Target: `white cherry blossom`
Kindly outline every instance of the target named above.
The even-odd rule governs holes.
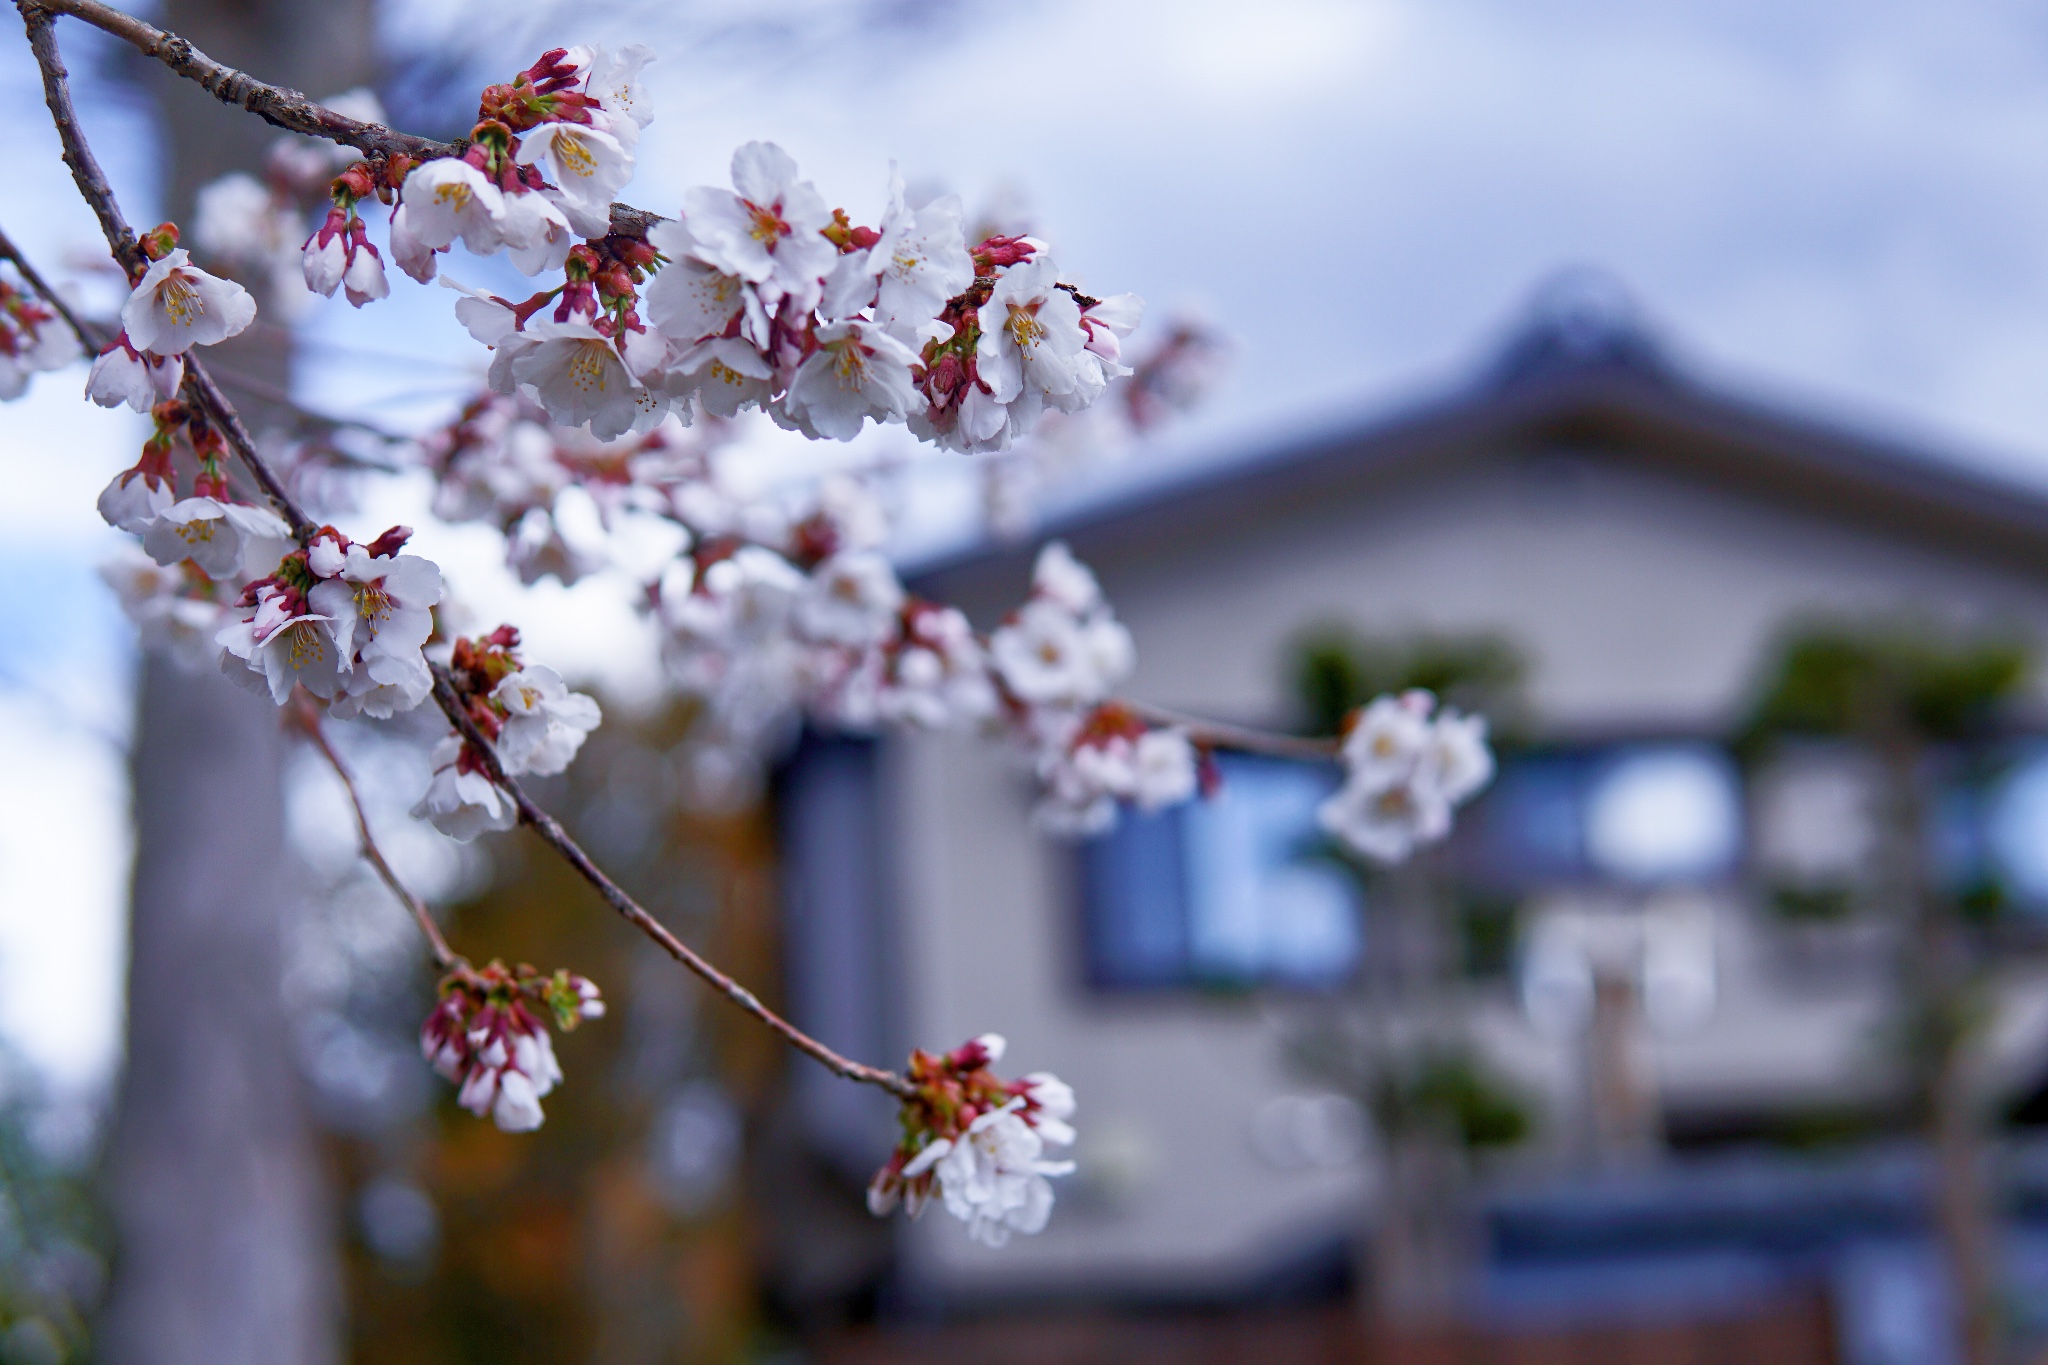
[[[136,626],[143,646],[164,651],[183,668],[196,671],[215,656],[214,638],[224,623],[225,611],[217,602],[187,595],[184,575],[179,569],[160,566],[131,544],[126,544],[99,566],[99,574],[117,596],[125,613]]]
[[[553,197],[545,193],[505,194],[500,227],[510,261],[521,273],[530,276],[561,269],[575,243],[575,231],[569,218]]]
[[[671,374],[688,381],[707,411],[724,418],[734,417],[744,407],[765,405],[772,393],[773,368],[752,344],[739,338],[720,338],[703,341],[683,352],[673,363]]]
[[[651,123],[653,115],[652,105],[640,80],[640,72],[655,56],[653,50],[644,44],[633,43],[618,47],[599,45],[590,51],[587,61],[578,63],[587,67],[584,93],[598,100],[607,118],[607,127],[626,147],[633,147],[641,131]]]
[[[796,605],[796,621],[807,636],[815,641],[852,647],[876,645],[892,634],[906,594],[886,558],[869,550],[840,553],[819,564],[811,573],[808,588]]]
[[[1058,288],[1058,272],[1050,258],[1040,255],[1004,270],[978,314],[980,333],[976,354],[979,375],[996,401],[1020,409],[1012,422],[1024,431],[1048,398],[1057,401],[1073,394],[1082,380],[1080,359],[1088,341],[1080,325],[1080,307],[1068,291]]]
[[[875,700],[876,716],[882,721],[936,729],[979,723],[995,715],[1000,701],[989,675],[987,661],[965,616],[956,609],[925,605],[913,613],[906,629],[907,644],[894,655]]]
[[[1488,725],[1485,716],[1463,715],[1446,707],[1435,720],[1423,759],[1422,780],[1432,784],[1445,800],[1455,805],[1470,799],[1490,781],[1495,772],[1495,762],[1486,738]]]
[[[353,254],[349,260],[341,282],[345,297],[352,306],[361,308],[365,303],[389,297],[389,287],[381,259],[375,248],[366,242],[357,244]]]
[[[403,264],[416,248],[444,251],[459,237],[473,254],[490,255],[504,243],[500,224],[504,213],[504,195],[477,168],[458,158],[437,158],[413,169],[404,182],[401,210],[410,244],[403,254],[394,240],[394,250]],[[393,232],[399,230],[395,214]]]
[[[865,419],[872,418],[879,424],[902,419],[920,400],[911,375],[917,357],[901,341],[873,325],[855,320],[820,325],[814,334],[819,346],[797,369],[782,406],[798,429],[812,435],[848,441],[858,435]]]
[[[1034,594],[1054,601],[1076,615],[1085,615],[1104,605],[1104,599],[1098,580],[1092,570],[1076,558],[1064,542],[1054,540],[1043,547],[1034,564],[1032,585]]]
[[[610,204],[633,174],[634,157],[628,146],[612,133],[592,126],[550,121],[525,133],[516,158],[522,165],[544,164],[550,177],[561,192],[561,208],[577,232],[590,238],[609,232]]]
[[[766,340],[770,325],[758,297],[746,280],[695,258],[693,239],[684,223],[669,220],[650,227],[647,241],[669,259],[643,291],[649,322],[679,346],[688,347],[703,339],[725,336],[736,319],[744,319],[746,335],[758,342]]]
[[[1143,301],[1138,295],[1126,293],[1101,300],[1085,309],[1081,315],[1081,326],[1087,338],[1085,350],[1107,364],[1107,377],[1120,377],[1132,372],[1121,364],[1121,344],[1138,326],[1143,314]]]
[[[503,678],[491,695],[509,714],[495,745],[507,773],[549,775],[564,771],[590,733],[602,720],[597,702],[586,694],[570,692],[559,675],[547,666],[530,665]]]
[[[389,222],[388,239],[394,262],[410,277],[421,284],[431,282],[438,273],[438,250],[420,238],[413,228],[411,211],[402,203],[392,211]]]
[[[1397,696],[1387,695],[1375,699],[1359,713],[1344,739],[1341,754],[1348,777],[1371,786],[1382,786],[1409,779],[1433,737],[1430,713],[1435,701],[1428,692],[1412,691]]]
[[[243,568],[245,553],[252,545],[276,545],[290,535],[286,522],[268,509],[206,497],[187,498],[160,511],[142,533],[144,550],[159,563],[168,566],[188,559],[212,578],[226,578]]]
[[[1376,699],[1352,718],[1339,753],[1347,777],[1338,791],[1323,804],[1318,816],[1324,829],[1362,855],[1383,862],[1400,862],[1420,846],[1443,838],[1450,831],[1453,807],[1475,795],[1493,775],[1493,758],[1486,744],[1484,719],[1446,710],[1432,719],[1436,699],[1426,691],[1417,690]]]
[[[346,235],[322,231],[308,238],[302,252],[302,271],[307,288],[324,297],[331,297],[340,286],[348,267]]]
[[[222,628],[215,638],[222,651],[221,672],[253,690],[267,691],[275,703],[282,706],[297,684],[324,700],[331,700],[344,687],[348,666],[332,636],[332,619],[312,612],[293,613],[285,595],[274,587],[264,587],[253,607],[242,609],[247,614]]]
[[[1076,1097],[1072,1087],[1051,1072],[1035,1072],[1022,1077],[1026,1085],[1025,1097],[1030,1101],[1029,1120],[1046,1143],[1057,1146],[1071,1146],[1078,1135],[1068,1122],[1076,1112]]]
[[[991,636],[989,650],[995,670],[1012,693],[1027,704],[1083,705],[1101,700],[1131,668],[1135,652],[1126,628],[1104,612],[1081,617],[1051,598],[1034,598]]]
[[[157,404],[175,396],[183,380],[184,366],[182,356],[163,357],[135,351],[123,334],[96,358],[88,374],[86,395],[98,405],[109,408],[126,405],[138,412],[147,412]]]
[[[142,536],[177,499],[170,483],[142,470],[129,469],[116,476],[99,496],[97,507],[104,520],[111,526],[134,535]]]
[[[974,280],[974,266],[965,241],[963,208],[957,196],[942,196],[913,211],[905,208],[902,179],[892,168],[889,208],[879,228],[880,237],[867,256],[878,277],[875,319],[910,344],[921,344],[928,334],[924,331],[951,298],[968,288]]]
[[[556,423],[565,426],[588,425],[593,435],[604,440],[635,429],[649,429],[666,413],[667,405],[640,382],[616,343],[588,323],[577,321],[559,323],[543,318],[525,331],[529,343],[509,358],[509,376],[515,383],[528,387]],[[623,341],[628,351],[640,344],[658,351],[665,343],[649,334],[626,332]]]
[[[931,1170],[936,1176],[947,1212],[967,1223],[970,1237],[994,1248],[1005,1245],[1013,1233],[1035,1234],[1045,1228],[1055,1198],[1047,1177],[1072,1173],[1073,1162],[1043,1160],[1044,1138],[1016,1112],[1024,1102],[1021,1098],[977,1118],[957,1140],[939,1139],[927,1145],[902,1171],[907,1179]]]
[[[53,316],[31,325],[0,313],[0,324],[12,322],[13,328],[0,325],[0,401],[13,400],[24,392],[33,374],[60,368],[79,358],[81,349],[75,336],[61,320]]]
[[[1319,809],[1319,822],[1326,831],[1366,857],[1385,863],[1403,862],[1417,847],[1441,839],[1451,828],[1451,804],[1426,784],[1402,781],[1383,784],[1354,780],[1348,782]]]
[[[120,312],[124,331],[134,348],[161,356],[179,355],[191,346],[215,344],[240,333],[253,321],[257,310],[253,297],[240,284],[216,277],[190,264],[188,252],[179,247],[151,265],[133,291]]]
[[[686,192],[684,206],[695,258],[721,271],[760,285],[771,285],[775,300],[792,295],[803,309],[815,305],[823,276],[833,267],[837,251],[820,233],[833,221],[824,200],[810,183],[798,179],[794,159],[773,143],[751,142],[735,151],[731,171],[735,192],[708,186]]]
[[[518,810],[512,798],[480,771],[465,771],[461,762],[462,740],[451,734],[442,740],[431,757],[435,770],[426,793],[412,809],[413,817],[426,819],[443,833],[460,842],[470,842],[484,833],[509,829],[518,821]]]
[[[240,171],[224,175],[201,188],[196,196],[191,240],[207,258],[231,264],[248,265],[266,262],[276,254],[282,241],[296,240],[296,234],[280,232],[281,219],[289,217],[277,203],[272,191],[253,176]]]
[[[333,621],[332,632],[342,657],[350,662],[350,673],[344,693],[336,699],[335,711],[342,715],[365,714],[382,719],[417,706],[432,690],[432,678],[420,651],[433,629],[432,608],[443,596],[439,567],[422,557],[404,554],[372,555],[364,545],[351,545],[330,574],[321,572],[331,564],[319,548],[333,543],[322,540],[309,553],[309,564],[323,579],[307,593],[310,606]]]

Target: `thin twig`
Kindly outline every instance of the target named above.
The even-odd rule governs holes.
[[[55,310],[89,352],[97,351],[104,342],[98,326],[83,320],[40,274],[4,231],[0,231],[0,257],[12,263],[28,285]]]
[[[353,807],[359,834],[361,853],[396,897],[406,906],[429,945],[438,965],[445,971],[452,970],[464,961],[450,947],[424,902],[407,888],[383,855],[372,833],[365,805],[350,772],[324,733],[318,713],[305,692],[294,696],[290,712],[291,719],[328,762],[346,790]]]
[[[238,372],[222,371],[228,385],[285,408],[304,421],[315,426],[356,430],[391,444],[410,444],[415,438],[361,419],[340,417],[310,409],[294,400],[285,388]],[[11,262],[34,291],[55,310],[89,352],[99,350],[106,342],[106,330],[78,315],[4,232],[0,229],[0,258]]]
[[[504,773],[491,742],[472,719],[445,666],[434,663],[434,695],[441,708],[485,766],[487,775],[512,797],[521,819],[596,889],[605,902],[696,975],[794,1046],[844,1078],[877,1086],[906,1098],[913,1090],[898,1073],[854,1062],[814,1039],[766,1007],[752,993],[686,945],[598,868],[555,818],[532,801],[513,778]]]
[[[433,665],[436,702],[483,760],[489,776],[512,797],[523,821],[597,890],[607,903],[683,965],[791,1044],[840,1076],[909,1097],[912,1088],[899,1074],[848,1060],[768,1009],[749,991],[681,941],[611,880],[567,833],[556,819],[532,801],[499,764],[494,748],[469,715],[445,667]],[[44,80],[46,96],[78,188],[99,217],[111,248],[132,279],[139,275],[143,257],[110,188],[76,122],[66,75],[51,32],[51,16],[39,0],[17,0]],[[254,477],[290,522],[301,544],[309,542],[317,529],[291,498],[250,441],[236,411],[193,356],[186,355],[188,389],[220,427]],[[74,6],[88,5],[110,17],[102,27],[136,42],[136,36],[110,25],[115,17],[134,30],[154,30],[90,0],[62,0],[67,12],[78,13]],[[188,43],[179,50],[196,62]]]
[[[1340,741],[1286,735],[1216,722],[1146,703],[1125,700],[1120,703],[1148,722],[1183,730],[1195,744],[1204,747],[1293,759],[1330,761],[1336,758],[1340,750]]]
[[[344,116],[291,89],[266,83],[206,56],[185,39],[96,0],[17,0],[18,4],[73,16],[130,44],[228,104],[237,106],[281,129],[351,147],[371,157],[401,155],[421,160],[458,156],[466,149],[467,141],[442,142]],[[640,237],[662,216],[624,204],[611,205],[611,231]]]

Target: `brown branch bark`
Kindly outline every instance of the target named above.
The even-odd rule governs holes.
[[[381,852],[370,827],[367,812],[352,775],[323,732],[319,713],[303,690],[294,696],[290,717],[305,736],[325,758],[345,788],[355,814],[362,856],[411,914],[430,947],[437,963],[445,971],[453,969],[463,960],[452,950],[424,902],[407,888]]]
[[[0,231],[0,257],[12,263],[30,288],[54,309],[89,352],[97,351],[104,342],[99,328],[82,319],[40,274],[4,231]]]
[[[553,816],[532,801],[513,777],[504,773],[491,743],[472,719],[445,666],[434,664],[434,697],[453,725],[482,760],[491,779],[513,798],[521,820],[599,892],[605,902],[675,959],[733,1003],[775,1032],[791,1045],[846,1079],[874,1085],[906,1098],[914,1092],[898,1073],[851,1061],[795,1027],[761,1003],[757,997],[680,940],[615,883],[587,855]]]
[[[1118,703],[1151,724],[1180,729],[1198,746],[1299,760],[1332,761],[1339,755],[1340,741],[1287,735],[1211,721],[1152,704],[1119,699]]]

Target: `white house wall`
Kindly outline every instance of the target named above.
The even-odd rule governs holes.
[[[1789,617],[1818,610],[1906,609],[2016,623],[2048,636],[2048,586],[1925,550],[1876,530],[1833,524],[1597,456],[1550,451],[1182,544],[1081,535],[1075,549],[1093,564],[1139,647],[1133,695],[1241,720],[1285,722],[1287,648],[1306,627],[1336,620],[1373,632],[1498,630],[1526,650],[1538,719],[1567,730],[1716,728],[1735,715],[1766,642]],[[952,1294],[1227,1287],[1287,1252],[1356,1223],[1364,1191],[1359,1171],[1277,1170],[1255,1154],[1250,1126],[1263,1103],[1312,1088],[1283,1069],[1275,1035],[1256,1002],[1183,995],[1096,996],[1082,984],[1069,851],[1029,828],[1029,784],[994,745],[929,737],[893,741],[887,783],[896,827],[906,1020],[918,1044],[942,1047],[995,1027],[1011,1037],[1007,1071],[1055,1070],[1080,1094],[1083,1175],[1069,1181],[1049,1230],[994,1254],[970,1245],[952,1220],[933,1215],[905,1236],[910,1270],[921,1283]],[[1669,1095],[1814,1095],[1850,1081],[1874,1019],[1871,997],[1835,983],[1809,993],[1770,977],[1771,957],[1737,919],[1726,923],[1722,1014],[1699,1033],[1658,1044],[1660,1083]],[[1527,1034],[1503,1003],[1484,1023],[1538,1080],[1570,1073],[1558,1046]],[[990,616],[1023,595],[1024,582],[981,583],[971,570],[947,576]]]

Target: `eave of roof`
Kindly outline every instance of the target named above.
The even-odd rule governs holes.
[[[1035,539],[1068,538],[1085,557],[1089,545],[1142,543],[1191,535],[1252,516],[1275,516],[1398,480],[1519,449],[1563,447],[1604,452],[1685,477],[1786,504],[1825,518],[1852,520],[1972,558],[1989,559],[2022,571],[2048,574],[2048,490],[1974,470],[1964,461],[1735,394],[1689,375],[1632,325],[1610,323],[1588,336],[1567,334],[1583,320],[1541,318],[1514,339],[1482,379],[1381,416],[1340,418],[1313,430],[1055,510],[1040,524]],[[915,580],[1024,556],[1015,543],[981,542],[907,567]]]

